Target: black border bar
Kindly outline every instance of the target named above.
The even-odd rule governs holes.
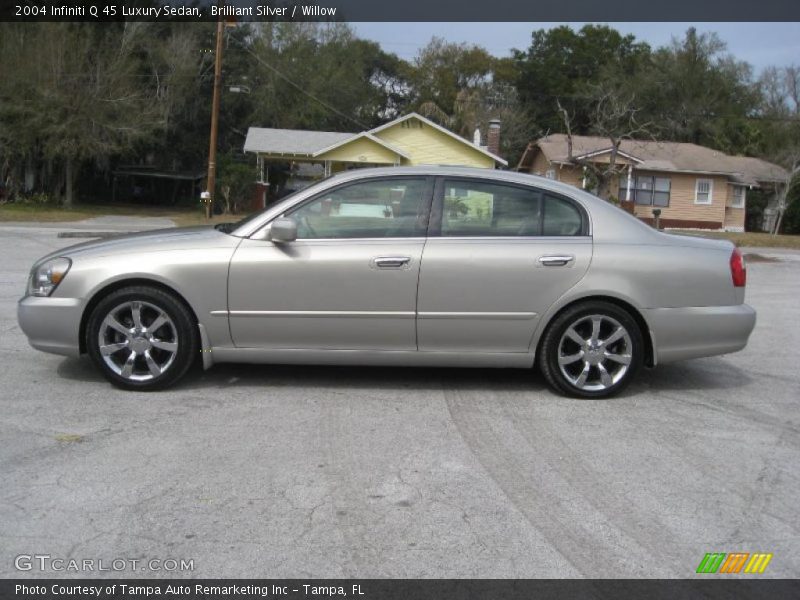
[[[458,580],[432,579],[428,580],[368,579],[328,580],[227,579],[0,579],[0,598],[47,600],[122,600],[164,598],[175,600],[264,600],[300,600],[342,598],[353,600],[544,600],[568,598],[572,600],[623,600],[629,598],[656,600],[711,600],[788,599],[800,596],[800,580],[743,578],[699,578],[693,579],[645,580],[555,580],[551,579],[489,580]],[[209,588],[231,588],[225,593],[208,593]],[[179,593],[169,594],[169,586]]]
[[[244,9],[244,13],[237,17],[237,21],[338,21],[361,22],[564,22],[602,21],[629,22],[645,21],[652,22],[767,22],[800,21],[800,2],[793,0],[674,0],[659,2],[648,0],[571,0],[564,2],[552,0],[452,0],[404,0],[400,1],[374,0],[227,0],[228,11],[233,8]],[[101,21],[212,21],[220,18],[211,11],[218,3],[210,0],[103,0],[84,2],[73,0],[0,0],[0,22],[70,21],[96,22]],[[83,8],[82,14],[63,10],[65,8]],[[197,8],[190,14],[177,14],[188,8]]]

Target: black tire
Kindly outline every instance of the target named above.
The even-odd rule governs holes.
[[[540,369],[547,383],[556,391],[567,396],[579,398],[606,398],[618,393],[627,386],[636,375],[643,362],[645,349],[642,333],[635,319],[624,309],[612,303],[601,301],[585,301],[567,308],[550,323],[542,339],[538,361]],[[567,333],[569,329],[586,343],[582,346]],[[595,344],[595,340],[601,342],[604,336],[612,341],[608,346]],[[595,321],[599,321],[598,336],[591,335]],[[626,334],[613,342],[614,336],[620,335],[617,326],[621,326]],[[560,355],[566,364],[561,365],[559,361]],[[586,378],[580,382],[585,370]],[[627,365],[622,363],[630,357]]]
[[[114,385],[124,390],[153,391],[163,389],[175,384],[185,375],[199,355],[199,337],[195,320],[191,312],[184,303],[171,293],[152,286],[138,285],[116,290],[100,301],[91,312],[86,329],[86,347],[89,355],[102,374]],[[134,327],[134,309],[141,327]],[[127,362],[131,362],[130,371],[126,373]],[[153,325],[157,328],[148,331],[148,324]],[[105,353],[100,351],[102,341]],[[111,352],[118,345],[120,350]],[[107,322],[106,317],[114,317]]]

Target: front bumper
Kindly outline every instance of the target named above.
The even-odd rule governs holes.
[[[19,324],[22,330],[26,335],[32,347],[42,351],[68,356],[78,356],[80,352],[79,330],[83,306],[81,299],[73,298],[43,297],[25,296],[18,303],[17,315]]]
[[[657,363],[664,363],[687,359],[725,354],[739,351],[745,347],[756,322],[756,311],[747,304],[729,306],[668,308],[648,309],[643,311],[654,339]]]

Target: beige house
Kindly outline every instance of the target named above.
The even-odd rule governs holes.
[[[611,193],[622,203],[628,203],[633,212],[643,220],[652,221],[654,209],[661,209],[661,226],[677,228],[723,229],[731,231],[744,231],[747,194],[749,190],[762,187],[773,188],[785,180],[786,173],[783,168],[757,158],[730,156],[712,149],[688,143],[624,140],[620,145],[615,161],[617,175],[612,178]],[[567,135],[554,134],[529,143],[516,170],[537,174],[583,188],[591,187],[590,170],[575,162],[609,163],[612,152],[610,140],[601,137],[573,136],[572,159],[569,155]]]
[[[439,165],[457,165],[492,169],[498,166],[507,166],[507,162],[498,156],[499,134],[499,121],[490,122],[486,146],[474,143],[416,113],[410,113],[371,130],[358,133],[347,133],[251,127],[248,131],[243,151],[256,154],[260,176],[259,192],[265,200],[269,168],[273,165],[302,164],[308,182],[336,172],[352,168],[384,166]]]

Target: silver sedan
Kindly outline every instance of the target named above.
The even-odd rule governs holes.
[[[141,233],[72,246],[42,258],[32,267],[26,295],[18,303],[18,319],[31,344],[39,350],[71,356],[87,353],[110,382],[125,389],[152,390],[175,384],[197,360],[206,368],[221,362],[530,368],[537,364],[552,389],[576,397],[605,397],[620,391],[643,366],[742,350],[755,324],[755,311],[744,302],[746,272],[743,258],[730,242],[661,233],[596,196],[557,182],[520,173],[449,167],[358,169],[324,180],[239,223]]]

